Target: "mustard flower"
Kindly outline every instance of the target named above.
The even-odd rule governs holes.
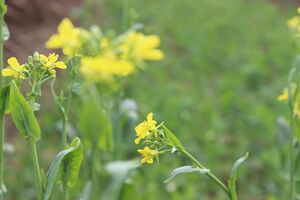
[[[160,43],[160,38],[156,35],[152,35],[146,36],[141,33],[133,32],[132,32],[128,34],[127,38],[120,48],[126,58],[132,59],[135,61],[133,62],[138,62],[138,63],[144,60],[153,60],[157,61],[158,60],[162,60],[164,56],[163,52],[161,50],[157,49],[159,47]]]
[[[158,155],[158,151],[157,150],[153,150],[148,147],[143,148],[145,149],[139,149],[138,152],[140,153],[142,157],[141,162],[142,164],[147,163],[151,164],[152,162],[153,164],[153,159]]]
[[[145,138],[150,135],[151,135],[150,131],[154,130],[156,127],[157,122],[154,120],[153,119],[153,113],[149,113],[147,116],[147,120],[141,123],[135,127],[136,134],[137,138],[135,140],[135,144],[139,144],[140,140]],[[155,134],[156,134],[155,130],[154,133]]]
[[[287,101],[289,99],[288,88],[284,88],[282,94],[277,97],[277,100],[280,101]]]
[[[54,76],[56,75],[56,70],[55,72],[54,68],[66,69],[67,68],[64,62],[62,61],[57,61],[59,56],[60,55],[58,55],[54,53],[50,53],[48,57],[42,54],[40,54],[40,59],[42,63],[42,66],[49,71],[50,74]]]
[[[287,21],[287,23],[288,27],[293,28],[297,28],[300,24],[300,17],[299,16],[295,16],[293,17]]]
[[[113,53],[107,53],[103,55],[99,55],[95,57],[83,57],[81,61],[81,64],[80,71],[87,81],[97,82],[98,81],[104,81],[110,79],[114,76],[127,76],[131,74],[135,71],[133,64],[128,61],[124,59],[117,58]]]
[[[18,61],[15,57],[10,57],[12,58],[9,58],[7,62],[8,62],[9,66],[6,68],[2,70],[2,75],[5,76],[15,76],[13,77],[18,78],[25,79],[26,78],[26,74],[25,74],[27,71],[24,65],[20,65]]]
[[[78,28],[75,28],[70,19],[66,18],[61,21],[58,27],[58,33],[53,35],[46,41],[45,46],[50,49],[62,48],[63,53],[66,55],[72,55],[76,54],[81,45],[80,36],[80,32],[82,31]]]
[[[298,102],[294,102],[293,110],[293,114],[295,118],[298,118],[300,116],[300,112],[299,103]]]

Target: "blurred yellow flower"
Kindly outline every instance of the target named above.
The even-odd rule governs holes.
[[[27,71],[24,65],[20,65],[18,61],[15,57],[10,57],[12,58],[9,58],[7,62],[8,62],[9,66],[6,68],[2,70],[2,76],[15,76],[13,77],[17,78],[25,79],[25,72]]]
[[[152,162],[153,164],[153,158],[158,155],[158,152],[155,150],[150,149],[149,147],[145,147],[144,149],[141,149],[137,151],[141,154],[142,157],[141,162],[142,164],[147,163],[151,164]]]
[[[284,88],[282,94],[277,97],[277,100],[280,101],[285,101],[289,99],[288,88]]]
[[[146,36],[141,33],[133,32],[128,34],[126,41],[120,46],[121,50],[126,58],[133,59],[135,63],[136,62],[140,62],[144,60],[162,60],[164,56],[163,52],[161,50],[157,49],[159,47],[160,43],[160,39],[157,35],[152,35]]]
[[[293,28],[295,28],[299,26],[300,22],[300,17],[299,16],[295,16],[293,17],[287,21],[287,23],[288,27]]]
[[[60,61],[56,61],[58,60],[59,55],[58,55],[54,53],[50,53],[48,57],[42,54],[40,54],[40,59],[42,62],[44,68],[48,69],[48,70],[51,74],[55,76],[56,72],[54,69],[55,68],[66,69],[67,67],[64,62]]]
[[[146,136],[150,134],[150,131],[156,128],[157,121],[153,120],[153,113],[149,113],[147,116],[147,121],[145,121],[137,125],[135,128],[137,138],[135,140],[135,144],[139,144],[140,140],[145,138]]]
[[[98,81],[104,81],[110,79],[114,76],[127,76],[133,73],[135,70],[134,66],[129,62],[126,60],[118,58],[112,53],[107,53],[103,55],[99,55],[95,57],[83,57],[81,61],[81,65],[80,70],[82,74],[86,79],[86,80],[91,81],[97,82]]]
[[[300,115],[299,103],[298,102],[294,102],[293,113],[294,117],[298,118]]]
[[[58,27],[58,33],[51,36],[47,42],[46,40],[45,46],[50,49],[61,48],[64,54],[69,55],[76,54],[81,45],[80,38],[80,29],[74,27],[70,19],[66,18],[61,21]]]

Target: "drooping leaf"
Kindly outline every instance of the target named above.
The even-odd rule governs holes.
[[[99,106],[100,105],[93,101],[90,101],[87,105],[83,106],[81,110],[78,112],[79,116],[79,128],[82,134],[82,135],[85,145],[91,146],[91,145],[95,146],[97,145],[101,150],[106,151],[111,151],[113,148],[113,137],[112,126],[111,121],[109,117]]]
[[[183,150],[185,149],[177,137],[164,125],[162,125],[163,130],[165,135],[167,138],[167,142],[174,147],[178,148],[179,150]]]
[[[40,139],[41,134],[39,125],[37,119],[36,119],[32,108],[30,104],[25,99],[16,85],[14,81],[12,81],[10,85],[10,95],[9,97],[10,107],[12,118],[18,130],[22,136],[26,139],[31,138],[31,137],[36,141]]]
[[[201,169],[197,167],[187,166],[181,166],[183,167],[179,167],[175,169],[171,172],[169,176],[164,182],[165,183],[166,183],[170,181],[176,176],[180,174],[186,173],[190,173],[197,172],[203,174],[208,173],[209,171],[209,169]]]
[[[43,200],[48,200],[50,197],[56,180],[60,174],[67,177],[68,184],[71,188],[74,185],[77,179],[79,171],[83,157],[83,151],[81,142],[80,138],[75,137],[71,143],[68,148],[58,153],[52,161],[46,175],[46,182],[45,184]],[[63,172],[59,173],[62,168]]]
[[[244,156],[238,159],[234,164],[231,171],[230,180],[228,182],[229,190],[230,188],[231,198],[233,200],[237,200],[236,184],[237,178],[237,170],[240,165],[241,164],[248,158],[249,154],[248,151]]]

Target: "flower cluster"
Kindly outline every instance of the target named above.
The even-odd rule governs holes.
[[[293,114],[294,118],[299,118],[300,116],[300,106],[299,108],[300,97],[298,93],[296,92],[297,88],[297,87],[294,83],[291,88],[291,95],[292,95],[294,100],[293,105]],[[289,98],[289,93],[288,88],[284,88],[281,95],[280,94],[277,98],[278,101],[282,101],[286,102],[288,101],[290,97]]]
[[[158,158],[158,155],[165,153],[167,151],[171,151],[173,152],[175,148],[176,150],[176,145],[172,144],[166,134],[165,129],[166,128],[162,123],[158,125],[157,126],[157,122],[153,119],[153,113],[149,113],[146,120],[137,125],[135,128],[136,135],[135,144],[140,144],[144,145],[144,149],[139,149],[138,151],[141,155],[142,156],[141,163],[153,163],[154,159],[154,158]]]
[[[288,27],[295,31],[296,35],[296,36],[300,36],[300,15],[299,17],[300,11],[300,6],[297,10],[298,14],[298,16],[294,16],[287,21],[287,23]]]
[[[58,60],[59,55],[52,53],[47,56],[36,52],[31,56],[29,56],[27,62],[23,64],[20,64],[18,60],[14,57],[12,57],[7,60],[8,66],[2,70],[2,75],[6,77],[12,77],[19,80],[24,79],[28,81],[29,85],[33,88],[38,89],[42,83],[51,78],[57,77],[56,76],[56,68],[62,69],[66,69],[67,68],[64,62]]]
[[[57,34],[52,35],[46,43],[46,47],[52,49],[61,48],[64,54],[70,57],[81,57],[80,71],[85,80],[95,82],[101,82],[109,80],[115,77],[123,77],[135,73],[138,67],[143,66],[144,61],[149,60],[157,61],[163,59],[164,55],[162,51],[158,49],[160,42],[159,36],[153,35],[147,36],[132,30],[128,31],[116,37],[113,37],[108,35],[104,35],[99,27],[94,26],[89,30],[81,28],[75,27],[69,19],[64,19],[59,25]]]

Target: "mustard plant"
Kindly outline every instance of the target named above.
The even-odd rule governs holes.
[[[9,86],[5,87],[9,92],[6,92],[9,98],[9,104],[6,110],[11,113],[12,118],[20,134],[29,142],[35,175],[38,198],[40,200],[46,200],[50,198],[55,182],[59,182],[61,180],[70,187],[74,186],[76,181],[83,156],[82,151],[82,147],[80,139],[76,137],[71,143],[64,146],[62,151],[57,154],[51,163],[46,175],[39,165],[39,156],[36,144],[42,137],[40,126],[35,116],[34,112],[38,111],[41,109],[39,104],[37,102],[38,98],[42,96],[42,85],[48,80],[56,78],[56,69],[66,69],[66,64],[62,61],[58,61],[59,55],[52,53],[47,56],[36,52],[31,56],[28,56],[28,59],[26,63],[20,64],[16,58],[12,57],[8,59],[8,66],[2,70],[2,76],[7,77],[11,77]],[[25,98],[19,88],[21,85],[28,85],[28,90]],[[64,199],[68,199],[68,187],[64,187]]]
[[[161,154],[170,153],[177,153],[179,152],[189,159],[194,165],[184,166],[177,168],[171,172],[169,178],[164,182],[168,182],[172,179],[179,174],[197,172],[205,175],[215,183],[219,187],[224,191],[225,195],[227,195],[229,199],[234,200],[238,200],[237,193],[236,185],[237,179],[237,170],[240,164],[246,160],[249,154],[247,153],[236,161],[233,166],[227,185],[224,183],[207,168],[198,160],[191,154],[190,154],[177,137],[162,123],[158,124],[153,118],[153,113],[149,113],[146,120],[142,122],[135,127],[136,137],[135,141],[134,141],[137,145],[141,143],[145,148],[136,150],[141,154],[141,164],[146,164],[144,163],[152,164],[156,158],[157,160]]]
[[[2,101],[1,107],[0,118],[0,199],[3,200],[4,198],[4,194],[6,191],[6,189],[3,178],[4,157],[4,155],[3,151],[4,151],[5,123],[5,119],[4,114],[5,116],[4,109],[4,104],[3,97],[7,91],[4,87],[5,82],[4,81],[2,77],[1,76],[0,81],[1,97],[0,97]],[[5,4],[4,0],[1,0],[0,3],[0,31],[0,70],[4,69],[3,68],[3,45],[4,41],[8,39],[8,30],[6,25],[4,22],[4,15],[6,12],[7,8]]]
[[[114,133],[119,125],[112,119],[113,111],[113,107],[118,106],[118,97],[122,92],[122,84],[128,76],[137,73],[139,69],[145,68],[145,61],[151,60],[156,61],[162,60],[165,54],[159,49],[160,39],[157,35],[151,35],[147,36],[138,31],[141,26],[134,26],[120,35],[111,34],[112,31],[105,33],[97,26],[93,26],[89,29],[74,26],[70,19],[66,18],[58,25],[57,32],[46,41],[45,46],[50,49],[61,49],[68,64],[68,75],[72,81],[67,87],[67,92],[61,91],[60,95],[57,95],[54,88],[54,82],[52,82],[52,94],[54,98],[58,109],[62,118],[62,145],[67,141],[66,127],[69,117],[68,118],[70,104],[75,94],[79,99],[76,105],[77,109],[78,127],[85,145],[86,157],[86,172],[88,175],[87,187],[91,181],[92,187],[90,198],[95,198],[99,196],[98,181],[102,173],[100,168],[106,162],[111,159],[114,148]],[[118,147],[123,142],[117,139]]]

